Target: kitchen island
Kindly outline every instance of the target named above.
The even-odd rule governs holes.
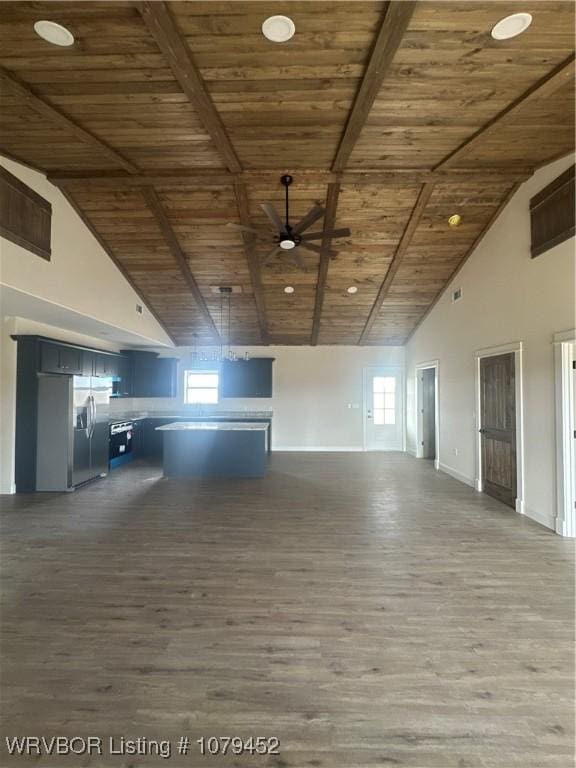
[[[266,434],[268,427],[267,423],[226,421],[212,422],[185,422],[179,421],[160,426],[155,429],[163,434],[163,469],[165,477],[187,477],[208,476],[231,477],[263,477],[266,471]]]

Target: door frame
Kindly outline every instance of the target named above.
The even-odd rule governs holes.
[[[515,510],[520,514],[524,514],[524,415],[523,392],[523,345],[521,341],[476,350],[474,354],[475,402],[475,463],[476,467],[475,476],[475,489],[483,493],[482,455],[481,436],[479,431],[482,427],[481,416],[481,391],[480,362],[482,358],[510,353],[514,353],[515,367],[515,411],[516,433],[516,469],[517,481]]]
[[[369,376],[374,372],[389,371],[398,376],[399,388],[402,394],[402,402],[401,407],[398,411],[402,419],[401,430],[401,448],[379,449],[383,451],[406,451],[406,411],[405,370],[403,366],[399,365],[383,365],[363,367],[362,406],[363,451],[366,452],[372,450],[367,448],[366,410],[367,406],[367,389]]]
[[[573,476],[572,470],[574,459],[573,454],[576,448],[572,432],[575,423],[576,405],[574,398],[572,379],[572,362],[576,357],[576,330],[571,330],[554,334],[553,340],[555,364],[556,457],[556,475],[557,493],[555,531],[562,536],[571,537],[576,536],[576,510],[574,503],[576,496],[576,480]]]
[[[435,451],[434,468],[438,471],[440,464],[440,440],[439,417],[439,359],[420,363],[415,365],[416,387],[415,407],[416,411],[415,417],[416,431],[416,458],[423,458],[422,442],[423,434],[422,401],[422,386],[420,374],[425,369],[434,369],[435,373],[434,377],[435,385],[435,400],[434,404],[435,416]]]

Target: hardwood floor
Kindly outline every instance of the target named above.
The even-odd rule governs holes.
[[[403,454],[273,454],[270,473],[264,480],[163,480],[157,467],[134,463],[73,494],[1,498],[3,736],[101,736],[104,756],[10,757],[2,738],[1,766],[130,767],[170,765],[176,767],[365,768],[384,765],[405,768],[568,768],[573,765],[574,655],[573,544],[520,517],[500,503]],[[200,736],[278,736],[280,756],[201,756],[196,741]],[[107,754],[110,736],[171,740],[173,751],[180,736],[191,737],[190,753],[172,756]]]

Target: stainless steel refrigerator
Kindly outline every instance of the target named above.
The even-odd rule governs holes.
[[[38,446],[36,476],[37,491],[58,491],[69,490],[92,479],[107,474],[109,449],[109,403],[112,392],[112,377],[102,377],[58,375],[41,375],[39,376],[38,405]]]

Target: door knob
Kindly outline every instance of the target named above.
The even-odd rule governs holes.
[[[482,434],[484,434],[488,431],[484,428],[480,428],[482,429],[479,429],[479,433]]]

